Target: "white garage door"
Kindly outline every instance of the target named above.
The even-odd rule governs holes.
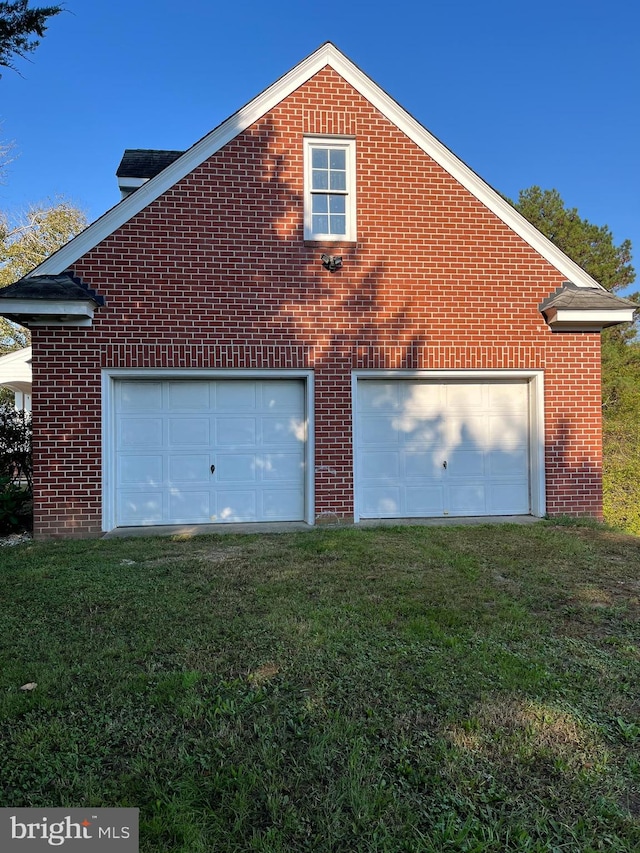
[[[529,387],[525,381],[474,382],[456,381],[441,383],[425,380],[359,380],[357,385],[356,486],[359,516],[365,518],[385,518],[529,514],[530,510]]]
[[[121,380],[116,383],[116,469],[115,482],[116,525],[123,526],[159,524],[297,520],[304,520],[305,444],[305,388],[302,380],[196,380],[177,379],[160,381]]]

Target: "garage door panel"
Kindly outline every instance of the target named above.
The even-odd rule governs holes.
[[[174,488],[169,490],[168,499],[168,512],[174,523],[204,523],[210,520],[211,495],[205,490],[179,490]]]
[[[158,484],[163,482],[163,460],[162,456],[153,455],[137,456],[128,455],[119,457],[118,466],[118,475],[120,483],[129,484]]]
[[[382,444],[386,445],[399,443],[399,436],[397,427],[393,416],[380,417],[374,416],[366,419],[362,424],[361,440],[363,444]]]
[[[129,449],[139,447],[161,447],[163,443],[163,423],[161,418],[142,418],[128,417],[119,421],[117,432],[117,449]]]
[[[526,383],[502,382],[487,384],[488,396],[488,405],[491,410],[497,410],[501,409],[519,415],[526,411],[528,398],[528,387]]]
[[[163,391],[163,387],[161,382],[145,382],[143,387],[140,382],[130,381],[120,381],[118,384],[118,404],[119,410],[123,412],[132,411],[138,412],[145,411],[157,411],[162,407]]]
[[[255,410],[257,406],[257,392],[256,383],[251,381],[239,381],[235,382],[221,382],[217,383],[217,392],[216,409],[222,412],[226,411]]]
[[[262,407],[274,412],[283,412],[295,414],[299,414],[304,408],[304,389],[302,383],[297,383],[286,380],[281,381],[273,380],[268,383],[270,384],[262,386]]]
[[[267,445],[272,444],[281,445],[284,443],[299,446],[301,441],[303,441],[305,436],[305,422],[301,419],[289,415],[284,417],[270,418],[263,418],[261,422],[262,435],[263,443]]]
[[[430,451],[415,450],[410,448],[404,451],[404,468],[406,480],[419,479],[424,479],[432,481],[441,479],[443,471],[442,462],[439,456],[437,457]]]
[[[516,446],[528,446],[528,421],[525,413],[518,414],[512,413],[507,415],[503,414],[490,414],[488,420],[489,430],[488,435],[490,446],[495,447]]]
[[[488,510],[490,514],[500,515],[505,514],[525,514],[529,512],[529,501],[525,499],[522,488],[518,484],[502,483],[495,483],[491,490]]]
[[[184,454],[169,456],[168,459],[169,469],[168,474],[170,483],[174,484],[181,483],[196,483],[207,482],[210,472],[209,453],[204,454]]]
[[[281,453],[279,454],[268,454],[256,460],[256,467],[260,470],[263,480],[267,482],[299,482],[304,473],[304,460],[301,454],[297,453],[293,454]]]
[[[365,517],[389,516],[472,515],[528,513],[530,509],[529,389],[526,381],[447,381],[401,379],[394,381],[359,378],[357,385],[356,451],[356,485],[359,516]]]
[[[167,382],[168,402],[168,406],[169,410],[175,410],[206,411],[211,407],[210,392],[209,384],[198,381],[181,380]]]
[[[403,413],[411,415],[420,415],[426,417],[435,417],[441,413],[443,406],[443,401],[441,389],[436,386],[424,383],[414,383],[405,385],[401,387],[399,396],[400,400],[399,407]]]
[[[362,393],[360,397],[360,402],[361,410],[365,412],[374,412],[381,409],[388,411],[395,411],[401,409],[401,396],[403,389],[396,383],[377,382],[367,383],[367,387],[362,386]]]
[[[214,474],[218,482],[228,483],[231,482],[241,482],[254,481],[256,478],[256,473],[257,463],[255,454],[228,454],[218,453],[216,456],[216,466]]]
[[[117,525],[258,521],[276,518],[289,521],[304,520],[306,457],[305,381],[297,379],[269,380],[248,379],[182,380],[157,381],[116,381],[115,516]]]
[[[210,443],[210,424],[209,419],[201,418],[171,418],[168,423],[168,437],[169,445],[173,447],[188,447],[205,445],[207,447]]]
[[[256,419],[247,417],[239,418],[225,418],[217,418],[217,432],[215,440],[216,444],[220,446],[249,445],[255,445],[257,440],[257,426]]]
[[[163,516],[162,498],[158,490],[143,492],[145,491],[125,492],[120,495],[119,506],[120,514],[116,522],[131,525],[138,525],[161,524]]]
[[[478,384],[460,383],[458,384],[450,384],[444,386],[445,408],[448,411],[459,409],[475,410],[483,406],[485,399],[485,386]]]
[[[291,489],[281,489],[275,490],[265,489],[262,494],[263,498],[262,516],[265,520],[274,521],[288,521],[297,510],[303,497],[301,489],[297,488]]]
[[[454,449],[458,446],[478,447],[484,449],[487,445],[489,434],[487,419],[485,415],[472,415],[457,412],[447,416],[445,433],[447,445]]]
[[[257,505],[257,497],[254,490],[228,489],[218,489],[216,493],[217,508],[215,521],[235,522],[254,521],[258,518]]]
[[[412,443],[419,445],[429,444],[439,440],[443,432],[443,422],[440,416],[434,418],[415,412],[408,412],[391,420],[391,427],[399,433],[399,440],[404,444]]]
[[[419,487],[411,486],[406,488],[406,496],[407,516],[422,516],[429,517],[442,515],[444,510],[444,498],[442,486],[426,485]]]
[[[486,495],[486,488],[484,483],[476,481],[467,480],[465,483],[451,483],[449,490],[449,504],[448,511],[450,515],[457,515],[461,516],[476,515],[480,516],[487,514]]]
[[[386,478],[397,479],[400,473],[400,455],[399,451],[373,451],[363,453],[361,458],[362,462],[362,476],[364,479],[371,478]]]
[[[363,487],[361,497],[364,515],[372,517],[397,517],[401,506],[400,491],[399,487],[382,487],[371,488]]]
[[[469,449],[456,449],[448,453],[447,464],[447,473],[449,477],[454,478],[461,475],[466,478],[471,477],[483,476],[485,473],[486,454],[481,450]]]
[[[493,450],[488,454],[488,473],[493,477],[504,477],[506,476],[522,480],[528,478],[529,460],[528,452],[526,448],[520,449],[516,449],[503,451]]]

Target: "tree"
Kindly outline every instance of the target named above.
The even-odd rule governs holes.
[[[85,227],[87,223],[84,213],[66,201],[60,201],[56,204],[35,206],[17,221],[11,221],[6,215],[0,214],[0,287],[13,283],[28,273],[65,244]],[[28,334],[25,329],[0,317],[0,353],[14,350],[28,345]]]
[[[626,240],[616,247],[609,226],[597,226],[580,217],[576,208],[566,208],[558,190],[542,190],[537,185],[520,192],[518,202],[514,205],[524,217],[607,290],[614,291],[628,287],[635,279],[635,271],[630,262],[632,249],[630,240]]]
[[[23,58],[37,48],[45,32],[49,18],[58,14],[62,11],[62,7],[57,5],[28,9],[28,0],[13,0],[13,2],[0,2],[0,66],[16,70],[12,60],[16,56]]]
[[[602,333],[603,444],[604,448],[603,483],[604,512],[606,521],[640,536],[640,346],[630,323],[625,327],[614,327]],[[557,190],[543,190],[535,186],[520,192],[518,201],[514,206],[546,236],[606,289],[615,291],[628,287],[635,280],[635,270],[631,264],[632,248],[629,239],[616,246],[608,226],[596,226],[581,218],[575,208],[567,209]]]

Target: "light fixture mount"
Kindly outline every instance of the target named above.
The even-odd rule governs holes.
[[[327,255],[323,253],[321,256],[321,261],[324,267],[331,272],[334,272],[342,267],[343,261],[342,256]]]

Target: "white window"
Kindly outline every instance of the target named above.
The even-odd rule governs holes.
[[[305,146],[305,239],[335,241],[343,240],[352,241],[356,239],[355,193],[355,141],[331,138],[306,138]]]

